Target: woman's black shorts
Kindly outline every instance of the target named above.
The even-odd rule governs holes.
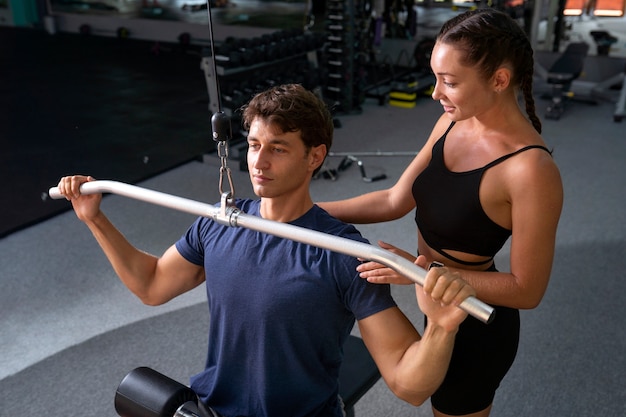
[[[462,323],[457,334],[449,369],[442,384],[431,398],[431,404],[437,410],[448,415],[463,415],[477,412],[486,409],[493,401],[496,390],[513,363],[518,349],[520,325],[519,310],[510,308],[494,306],[495,310],[494,320],[490,324],[485,324],[471,316]]]

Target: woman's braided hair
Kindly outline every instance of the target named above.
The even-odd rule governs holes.
[[[511,66],[512,74],[512,84],[521,90],[525,103],[526,112],[534,128],[540,133],[542,129],[541,122],[536,114],[533,92],[534,59],[532,46],[527,36],[519,24],[507,14],[491,8],[483,8],[462,13],[447,21],[442,27],[437,37],[437,42],[448,44],[453,44],[465,52],[464,64],[470,66],[478,66],[483,75],[487,79],[491,77],[499,67],[507,64]]]

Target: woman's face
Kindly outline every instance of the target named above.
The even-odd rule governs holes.
[[[489,108],[494,103],[495,93],[490,83],[482,77],[477,68],[463,65],[461,59],[463,52],[451,45],[437,42],[431,56],[431,68],[436,78],[436,84],[431,98],[440,102],[444,110],[453,122],[478,116]]]

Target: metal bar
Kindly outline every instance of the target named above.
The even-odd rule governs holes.
[[[234,207],[222,208],[193,200],[115,181],[99,180],[81,184],[80,191],[84,194],[111,193],[213,219],[221,224],[236,227],[242,227],[326,249],[355,257],[378,262],[405,276],[418,285],[422,285],[427,271],[400,256],[367,243],[359,242],[289,224],[277,222],[246,214]],[[495,309],[474,297],[469,297],[459,305],[464,311],[485,323],[489,323],[494,318]],[[54,199],[64,198],[56,186],[49,189],[49,196]]]

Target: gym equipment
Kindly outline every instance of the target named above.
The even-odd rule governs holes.
[[[197,399],[195,392],[188,387],[148,367],[139,367],[127,374],[117,388],[114,401],[115,411],[122,417],[173,417],[198,416]]]
[[[591,36],[596,44],[597,48],[597,55],[602,56],[608,56],[610,51],[611,46],[616,43],[618,39],[610,34],[609,32],[602,30],[596,30],[588,32]]]
[[[611,88],[612,86],[621,84],[620,92],[613,118],[615,122],[620,122],[626,115],[626,62],[624,65],[624,70],[620,73],[606,80],[594,88],[593,92],[601,96],[601,91],[606,87]],[[599,56],[608,56],[611,48],[619,39],[612,35],[608,31],[602,30],[590,31],[590,34],[596,43]]]
[[[240,226],[363,259],[375,261],[390,267],[418,284],[423,285],[426,271],[400,256],[372,245],[288,224],[268,220],[241,212],[234,204],[234,188],[230,170],[227,165],[228,155],[227,143],[232,137],[231,119],[222,109],[220,87],[216,77],[219,71],[214,59],[204,67],[210,67],[215,83],[214,97],[217,102],[217,110],[211,117],[212,137],[217,144],[218,155],[221,161],[219,188],[222,197],[220,208],[196,201],[114,181],[95,181],[81,184],[80,193],[87,194],[110,192],[151,203],[210,218],[219,224],[232,227]],[[158,378],[159,382],[154,381],[160,375],[143,367],[126,376],[116,393],[116,409],[122,417],[198,417],[196,402],[192,391],[168,378]],[[357,350],[346,354],[346,359],[354,360],[355,364],[339,375],[349,381],[359,376],[355,383],[342,383],[341,390],[350,389],[345,395],[347,415],[354,416],[353,405],[381,376],[365,348],[362,344]],[[468,297],[458,306],[486,324],[494,318],[495,309],[474,297]],[[49,189],[49,196],[56,199],[63,198],[56,186]],[[211,57],[216,57],[213,36],[211,32]],[[209,31],[212,31],[212,19],[208,2]],[[225,177],[230,185],[229,192],[223,189]],[[139,383],[147,377],[148,384]]]
[[[244,227],[257,231],[288,239],[363,259],[377,262],[393,269],[419,285],[423,285],[427,271],[400,256],[372,245],[347,239],[289,224],[277,222],[246,214],[230,204],[232,197],[230,192],[223,192],[220,207],[120,182],[107,180],[99,180],[82,184],[79,191],[83,194],[111,193],[143,201],[200,216],[208,217],[220,224],[232,227]],[[464,311],[485,323],[489,323],[493,318],[495,312],[493,308],[474,297],[469,297],[459,305]],[[54,199],[64,198],[60,193],[57,187],[49,188],[49,196]],[[220,175],[220,190],[222,178],[223,166]]]
[[[610,45],[615,42],[616,37],[605,31],[591,31],[590,33],[597,45],[597,49],[603,53],[596,55],[574,56],[574,61],[579,63],[581,69],[584,63],[584,69],[577,76],[573,70],[574,66],[564,58],[567,52],[560,56],[550,67],[552,74],[545,70],[538,61],[535,67],[540,77],[554,82],[551,94],[543,94],[542,98],[550,98],[553,102],[548,108],[546,118],[558,119],[563,113],[565,109],[565,101],[570,100],[595,105],[601,100],[616,103],[612,119],[616,122],[620,122],[626,115],[626,59],[608,55]],[[561,61],[563,72],[561,81],[555,79],[553,68]],[[540,57],[550,57],[538,51],[536,55]]]
[[[433,93],[435,81],[433,75],[428,73],[429,74],[414,74],[408,75],[392,83],[391,89],[389,93],[389,104],[396,107],[407,108],[414,108],[419,97],[429,96]]]
[[[626,59],[606,56],[599,56],[595,57],[588,57],[588,64],[592,64],[594,69],[601,75],[601,81],[591,84],[589,96],[616,103],[615,109],[613,115],[613,121],[620,122],[626,115]]]
[[[370,59],[370,46],[372,41],[370,28],[371,12],[369,2],[354,0],[326,0],[325,28],[327,33],[326,44],[322,60],[327,73],[325,79],[324,97],[329,99],[335,112],[341,114],[350,114],[359,113],[366,96],[365,88],[367,73],[365,65]]]
[[[417,43],[411,56],[404,48],[400,50],[394,63],[388,62],[375,65],[369,68],[377,81],[367,89],[367,97],[378,98],[381,106],[388,100],[390,106],[405,108],[414,108],[419,97],[430,97],[434,88],[436,80],[430,68],[430,58],[435,41],[427,37]],[[391,61],[390,56],[386,55],[386,61]],[[371,92],[376,89],[376,93]],[[405,62],[402,64],[403,57]]]
[[[116,391],[114,402],[116,411],[121,417],[199,417],[197,396],[192,389],[148,367],[140,367],[133,370],[123,378]],[[344,357],[339,375],[339,394],[342,399],[347,417],[355,416],[354,406],[363,395],[379,380],[381,376],[375,363],[371,357],[361,338],[350,334],[344,346]]]
[[[565,98],[574,98],[573,94],[570,90],[572,82],[578,78],[582,72],[584,66],[584,62],[590,46],[584,42],[576,42],[569,44],[564,52],[548,70],[547,82],[552,85],[552,103],[547,109],[545,117],[549,119],[554,119],[558,120],[565,111]]]
[[[229,37],[212,49],[204,48],[202,52],[201,68],[204,72],[209,98],[209,110],[214,113],[222,104],[228,109],[231,116],[255,93],[274,85],[290,82],[300,83],[306,88],[312,90],[320,85],[320,78],[316,55],[318,50],[323,46],[323,35],[294,30],[282,30],[260,36],[249,38],[241,38]],[[217,84],[222,85],[222,92],[218,91]]]
[[[372,177],[368,177],[365,170],[363,163],[361,160],[352,155],[348,155],[343,158],[338,167],[336,171],[343,171],[347,169],[351,166],[353,162],[356,162],[359,168],[363,181],[368,182],[373,182],[387,178],[386,174],[382,174]]]
[[[623,73],[622,71],[621,77],[623,83],[622,85],[614,114],[614,122],[621,122],[624,117],[626,117],[626,66]]]
[[[343,158],[336,169],[331,169],[325,166],[318,173],[315,178],[321,177],[335,181],[338,177],[339,172],[347,170],[355,161],[359,168],[363,182],[374,182],[388,178],[385,173],[371,177],[367,176],[363,161],[356,156],[368,157],[391,156],[415,156],[416,152],[386,152],[382,151],[368,152],[331,152],[328,153],[328,157],[342,156]]]

